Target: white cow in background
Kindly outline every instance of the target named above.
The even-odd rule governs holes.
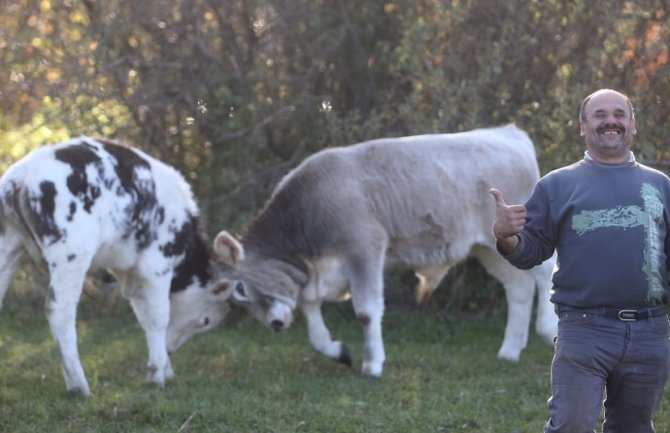
[[[553,259],[531,270],[517,270],[498,255],[491,229],[495,209],[488,190],[493,186],[501,190],[510,202],[524,203],[540,176],[534,147],[527,134],[513,125],[451,134],[437,134],[375,140],[350,146],[324,150],[309,157],[279,183],[265,207],[249,225],[240,242],[224,230],[214,240],[214,251],[233,268],[222,272],[221,277],[234,288],[231,301],[245,307],[260,321],[275,330],[285,330],[292,322],[294,309],[299,307],[306,319],[310,342],[315,349],[330,358],[351,366],[350,351],[344,343],[332,339],[321,315],[321,302],[339,300],[350,291],[354,309],[364,333],[362,374],[381,377],[385,356],[382,334],[382,318],[384,309],[383,272],[386,263],[403,263],[414,268],[420,280],[419,297],[424,298],[432,292],[451,266],[472,255],[504,286],[508,307],[505,335],[497,357],[515,361],[526,346],[536,285],[538,289],[537,331],[550,345],[556,333],[557,319],[549,300]]]
[[[167,338],[174,347],[186,336],[215,327],[228,310],[227,299],[231,292],[225,284],[215,284],[218,266],[210,257],[210,253],[198,230],[198,211],[189,186],[176,170],[139,151],[114,142],[83,137],[57,145],[38,148],[11,167],[0,179],[0,306],[15,271],[28,252],[34,260],[44,260],[51,277],[45,307],[50,326],[60,352],[66,390],[90,395],[90,389],[79,358],[75,323],[77,306],[89,268],[108,268],[119,280],[122,294],[129,299],[138,320],[145,332],[149,355],[147,381],[162,385],[174,375],[166,348]]]

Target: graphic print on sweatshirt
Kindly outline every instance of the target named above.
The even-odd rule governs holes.
[[[641,226],[645,229],[645,243],[643,271],[649,283],[648,299],[661,299],[663,292],[662,278],[659,271],[660,267],[660,261],[663,246],[658,243],[659,235],[658,225],[662,221],[663,213],[663,205],[660,192],[648,183],[642,183],[641,194],[644,205],[641,209],[639,206],[618,206],[614,208],[589,211],[583,211],[573,216],[572,223],[572,229],[580,236],[590,231],[602,228],[618,227],[625,229]]]

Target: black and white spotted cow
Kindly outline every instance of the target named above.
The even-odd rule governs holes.
[[[56,145],[38,148],[10,167],[0,180],[0,305],[16,269],[27,254],[46,264],[51,278],[45,308],[53,336],[60,351],[63,372],[67,390],[90,395],[90,389],[79,358],[76,329],[76,311],[87,272],[91,269],[106,268],[118,278],[123,296],[129,299],[138,320],[145,332],[148,349],[148,381],[162,386],[173,374],[166,346],[168,340],[175,347],[192,334],[215,327],[227,311],[228,287],[214,283],[218,268],[198,230],[198,211],[189,186],[176,170],[140,151],[115,142],[84,137]]]
[[[491,228],[495,209],[488,190],[494,185],[501,185],[505,195],[515,197],[510,201],[524,203],[540,176],[534,148],[527,134],[513,125],[451,134],[436,134],[375,140],[350,146],[324,150],[309,157],[279,183],[265,207],[250,224],[240,241],[223,230],[214,241],[214,250],[233,268],[222,271],[221,277],[234,287],[231,301],[247,308],[257,319],[272,329],[283,330],[291,325],[296,307],[305,315],[311,345],[319,352],[337,361],[351,365],[350,351],[344,343],[333,339],[323,320],[321,306],[323,302],[341,300],[349,292],[364,335],[362,374],[381,377],[385,355],[382,334],[382,319],[384,308],[383,269],[387,263],[403,263],[414,268],[419,278],[419,298],[429,296],[450,268],[470,255],[476,257],[490,274],[503,283],[508,303],[508,317],[503,342],[498,352],[498,358],[516,361],[526,345],[536,286],[538,295],[537,332],[550,344],[556,334],[557,319],[549,299],[554,258],[531,270],[517,270],[497,254]]]

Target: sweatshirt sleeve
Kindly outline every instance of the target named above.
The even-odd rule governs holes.
[[[535,187],[530,197],[525,205],[527,212],[527,217],[525,227],[519,235],[520,241],[515,251],[509,254],[504,254],[499,248],[498,250],[504,258],[517,268],[524,269],[529,269],[542,263],[553,255],[555,248],[556,229],[552,223],[551,212],[551,204],[547,194],[543,187],[542,183],[538,183]]]
[[[665,253],[666,257],[666,282],[670,287],[670,223],[666,223],[667,230],[665,239],[664,248]]]

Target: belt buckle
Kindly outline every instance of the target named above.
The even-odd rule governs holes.
[[[618,319],[621,321],[637,321],[637,310],[619,310],[617,314]]]

